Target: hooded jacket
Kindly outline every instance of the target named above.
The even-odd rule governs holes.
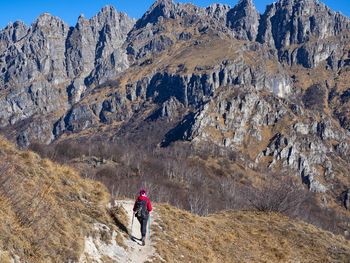
[[[150,200],[145,196],[142,196],[142,195],[138,197],[135,202],[134,206],[133,211],[136,212],[136,205],[139,200],[147,200],[147,209],[150,213],[152,210],[152,208]]]

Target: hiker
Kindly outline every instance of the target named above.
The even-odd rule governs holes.
[[[141,189],[140,192],[140,196],[136,199],[133,210],[135,214],[135,215],[140,223],[141,227],[142,243],[143,247],[145,244],[145,239],[147,228],[147,224],[149,216],[149,212],[153,211],[152,210],[151,204],[149,199],[146,197],[147,193],[145,189]]]

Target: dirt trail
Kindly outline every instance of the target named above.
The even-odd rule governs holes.
[[[133,240],[125,240],[125,244],[129,247],[128,251],[127,256],[123,262],[128,263],[141,263],[146,261],[150,261],[151,257],[157,255],[154,246],[154,241],[152,238],[152,226],[157,225],[158,216],[155,208],[153,207],[151,214],[151,240],[149,240],[149,229],[147,226],[146,245],[142,247],[141,240],[140,225],[136,217],[134,218],[133,223],[132,236],[134,237]],[[130,231],[132,220],[133,214],[133,210],[134,200],[117,200],[116,203],[117,205],[121,205],[126,211],[128,215],[128,228]]]

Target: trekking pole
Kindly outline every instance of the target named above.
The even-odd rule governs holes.
[[[151,214],[149,214],[149,223],[148,221],[149,225],[149,241],[151,236],[150,232],[150,228],[151,218]]]
[[[133,226],[134,216],[134,212],[133,214],[132,221],[130,234],[130,238],[132,241],[132,232]]]

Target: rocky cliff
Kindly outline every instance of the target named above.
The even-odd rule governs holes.
[[[42,15],[29,27],[20,22],[11,23],[1,31],[0,38],[1,47],[0,62],[1,73],[0,82],[2,93],[0,106],[1,110],[1,128],[10,125],[16,125],[21,127],[22,135],[18,138],[25,146],[34,137],[42,141],[48,142],[52,141],[53,121],[70,109],[72,105],[80,100],[83,93],[88,87],[101,83],[116,76],[129,66],[126,51],[122,52],[121,47],[134,23],[126,14],[117,12],[112,6],[106,6],[94,17],[89,20],[80,15],[77,25],[71,28],[58,18],[46,13]],[[45,129],[31,127],[29,119],[36,122],[45,122]],[[38,123],[33,126],[43,126]],[[44,115],[51,117],[40,118]],[[37,115],[41,115],[38,120]]]
[[[349,107],[350,41],[350,19],[341,14],[334,12],[316,0],[280,0],[268,6],[264,14],[260,15],[251,0],[241,0],[233,7],[217,4],[202,8],[189,4],[175,3],[171,0],[157,0],[138,21],[131,20],[125,13],[118,13],[112,6],[106,6],[94,17],[88,20],[81,15],[75,27],[70,27],[58,18],[44,13],[29,27],[20,22],[10,24],[0,32],[0,124],[4,133],[16,140],[20,146],[27,147],[33,140],[51,143],[64,138],[103,136],[107,139],[120,138],[140,129],[147,122],[167,121],[157,143],[165,147],[176,140],[186,140],[196,145],[206,142],[247,154],[247,169],[257,170],[262,166],[296,175],[311,190],[323,194],[325,203],[336,200],[350,188],[348,173],[350,133]]]

